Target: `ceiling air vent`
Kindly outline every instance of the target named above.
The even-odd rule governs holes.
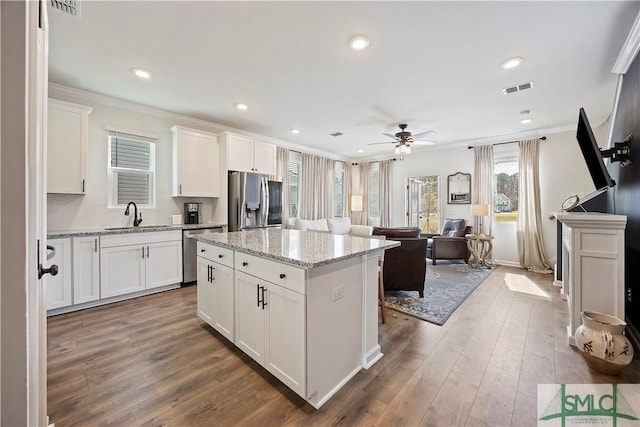
[[[533,87],[533,82],[529,82],[521,84],[515,86],[504,88],[502,90],[505,95],[508,94],[519,92]]]
[[[80,0],[50,0],[50,6],[54,9],[68,15],[80,17]]]
[[[334,132],[336,133],[332,133],[329,135],[336,137],[341,136],[344,134],[340,132]]]

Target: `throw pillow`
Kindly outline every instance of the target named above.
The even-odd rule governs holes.
[[[337,234],[344,235],[349,233],[351,229],[351,222],[350,218],[331,218],[327,220],[327,224],[329,229],[333,234]]]
[[[329,231],[329,229],[327,226],[327,220],[325,219],[319,219],[317,220],[309,220],[309,224],[307,228],[308,230],[312,230]]]

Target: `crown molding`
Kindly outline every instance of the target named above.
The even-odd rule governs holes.
[[[118,98],[108,95],[67,86],[51,82],[49,82],[49,97],[55,98],[60,96],[70,98],[88,104],[95,103],[148,115],[176,122],[184,126],[190,126],[217,134],[226,131],[242,134],[292,150],[321,156],[340,161],[350,162],[351,158],[338,156],[329,152],[262,135],[231,127],[187,116],[177,113]]]
[[[639,12],[625,42],[613,67],[612,72],[618,74],[626,74],[629,68],[640,51],[640,12]]]

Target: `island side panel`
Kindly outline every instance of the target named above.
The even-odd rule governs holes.
[[[378,303],[378,275],[379,269],[378,264],[379,254],[363,255],[361,264],[363,272],[362,287],[363,285],[363,306],[364,308],[362,322],[363,331],[362,354],[362,364],[365,369],[369,369],[374,364],[383,356],[380,345],[378,343],[378,326],[379,322],[378,317],[379,308]]]
[[[363,287],[364,279],[362,263],[363,257],[354,257],[341,262],[331,264],[309,270],[307,284],[307,400],[317,408],[325,402],[362,368],[363,318]]]

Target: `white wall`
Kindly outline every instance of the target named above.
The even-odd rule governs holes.
[[[156,142],[156,209],[141,209],[145,225],[162,224],[171,224],[171,214],[183,212],[183,204],[188,201],[203,202],[203,222],[218,222],[218,218],[214,218],[218,202],[217,198],[193,198],[171,197],[171,138],[170,127],[176,124],[197,129],[192,123],[182,123],[178,120],[172,120],[128,109],[75,98],[68,95],[55,94],[52,98],[88,106],[94,108],[89,117],[89,142],[86,195],[70,195],[48,194],[48,231],[132,225],[132,216],[124,216],[124,208],[107,208],[107,153],[108,143],[105,125],[109,125],[132,130],[155,133],[160,137]],[[218,133],[225,129],[217,129],[212,123],[212,127],[198,128],[204,131]],[[226,206],[220,208],[226,211]],[[221,217],[226,218],[226,214]]]
[[[545,252],[552,266],[556,259],[556,221],[548,219],[549,214],[560,209],[565,198],[572,194],[584,195],[594,190],[593,185],[575,137],[575,130],[547,135],[547,141],[540,141],[540,174],[542,229]],[[416,176],[439,175],[441,184],[440,191],[442,218],[464,218],[471,222],[470,205],[451,205],[446,203],[446,177],[456,172],[472,173],[472,189],[474,180],[474,152],[464,147],[460,148],[415,152],[394,165],[392,223],[393,227],[406,225],[406,195],[404,190],[407,178]],[[493,221],[494,247],[494,258],[496,262],[509,265],[519,265],[516,239],[515,222],[499,222]],[[602,148],[606,146],[607,121],[604,124],[594,129],[595,136]]]

